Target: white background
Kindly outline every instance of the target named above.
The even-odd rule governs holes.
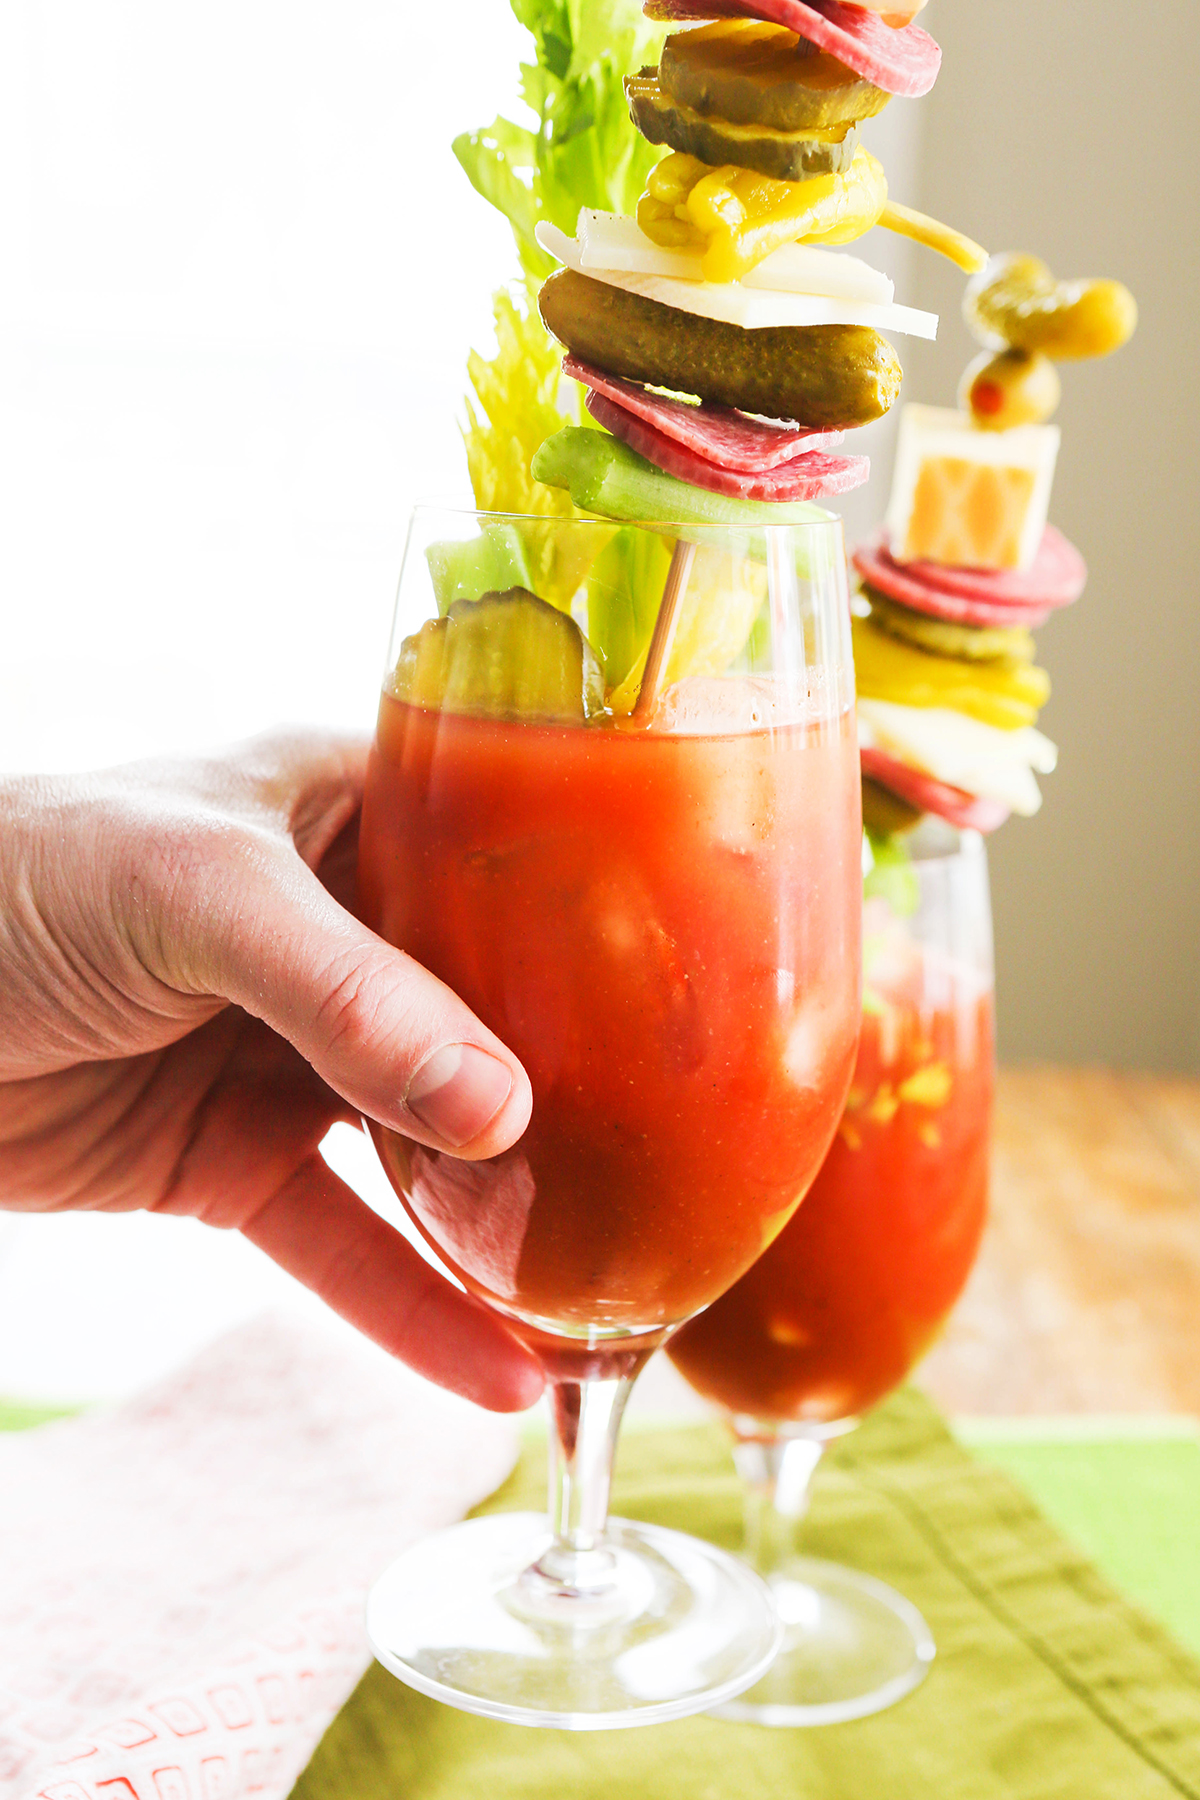
[[[277,0],[185,6],[177,0],[7,0],[0,20],[0,769],[73,769],[235,737],[287,717],[369,729],[408,509],[417,497],[470,498],[458,434],[467,347],[488,347],[491,289],[516,270],[507,226],[472,194],[448,147],[456,130],[488,122],[509,101],[526,40],[503,3],[459,5],[450,34],[439,9],[351,0],[323,6]],[[127,1391],[267,1300],[293,1297],[295,1286],[241,1239],[175,1219],[0,1216],[0,1394],[72,1399]],[[341,1126],[330,1149],[341,1170],[385,1207],[389,1195],[362,1138]]]
[[[408,508],[416,497],[469,497],[457,428],[468,346],[488,347],[490,289],[516,270],[507,225],[471,192],[448,147],[456,130],[489,121],[513,92],[525,38],[501,0],[456,6],[451,33],[439,8],[361,0],[183,4],[178,0],[8,0],[0,17],[0,767],[72,768],[241,734],[283,717],[369,725]]]
[[[490,292],[518,272],[507,224],[475,196],[449,150],[455,133],[517,109],[517,64],[531,46],[503,0],[461,0],[452,10],[397,0],[237,0],[8,0],[0,10],[0,770],[74,769],[229,739],[288,718],[370,729],[408,511],[417,498],[471,499],[458,431],[468,348],[490,349]],[[316,1305],[247,1243],[187,1221],[131,1216],[0,1217],[0,1395],[67,1401],[128,1392],[267,1301]],[[343,1125],[330,1134],[329,1159],[383,1212],[398,1211],[364,1138]]]

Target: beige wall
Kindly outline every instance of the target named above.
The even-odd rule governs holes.
[[[1002,1055],[1186,1070],[1200,1069],[1200,300],[1200,0],[933,0],[925,17],[946,52],[942,75],[928,100],[905,106],[921,124],[920,203],[995,248],[1035,250],[1061,275],[1115,274],[1133,286],[1142,310],[1135,341],[1110,362],[1064,368],[1063,439],[1051,515],[1086,554],[1092,573],[1084,600],[1044,628],[1038,640],[1056,690],[1042,722],[1061,747],[1060,771],[1044,781],[1045,808],[1034,821],[1011,821],[992,842]],[[922,253],[914,266],[914,301],[944,315],[937,348],[904,348],[907,397],[948,404],[972,347],[958,315],[963,278],[938,259]]]

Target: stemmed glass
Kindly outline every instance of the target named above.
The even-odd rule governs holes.
[[[740,1691],[770,1664],[780,1632],[766,1589],[745,1563],[678,1533],[606,1517],[616,1435],[633,1378],[671,1331],[738,1279],[782,1226],[812,1180],[836,1128],[853,1065],[860,992],[860,816],[844,552],[838,520],[744,530],[421,511],[410,531],[363,810],[360,890],[367,923],[445,980],[522,1059],[534,1089],[532,1121],[518,1145],[494,1159],[467,1163],[374,1128],[375,1147],[413,1225],[467,1289],[501,1314],[545,1363],[552,1423],[549,1517],[503,1514],[465,1523],[416,1545],[383,1576],[370,1597],[367,1629],[379,1660],[413,1687],[474,1713],[547,1727],[606,1728],[682,1717]]]
[[[683,1328],[668,1351],[691,1385],[726,1411],[746,1494],[746,1557],[768,1582],[787,1630],[784,1646],[765,1679],[718,1710],[727,1718],[784,1726],[836,1723],[882,1710],[918,1685],[935,1654],[930,1629],[911,1602],[867,1574],[803,1554],[801,1526],[812,1478],[827,1445],[898,1384],[930,1346],[967,1279],[985,1222],[993,1081],[992,950],[986,858],[982,839],[930,820],[914,835],[911,863],[895,863],[869,878],[864,906],[864,1017],[855,1074],[836,1140],[802,1207],[759,1262],[716,1304]]]

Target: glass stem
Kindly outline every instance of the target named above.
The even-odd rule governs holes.
[[[733,1456],[743,1484],[745,1557],[764,1579],[782,1571],[796,1552],[795,1541],[798,1524],[807,1510],[812,1479],[827,1446],[828,1432],[819,1430],[768,1437],[738,1437]]]
[[[549,1513],[555,1540],[535,1565],[536,1571],[563,1593],[594,1593],[612,1584],[616,1559],[604,1543],[616,1441],[625,1404],[635,1377],[625,1374],[611,1378],[552,1379],[548,1391],[552,1428],[549,1476]]]

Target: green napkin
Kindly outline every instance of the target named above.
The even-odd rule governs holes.
[[[774,1730],[695,1718],[664,1726],[600,1734],[543,1732],[487,1721],[440,1706],[373,1667],[332,1726],[295,1790],[293,1800],[571,1800],[774,1800],[778,1795],[828,1800],[1200,1800],[1200,1668],[1157,1623],[1115,1592],[1007,1475],[973,1459],[916,1391],[904,1389],[830,1452],[805,1530],[810,1551],[847,1561],[890,1582],[919,1604],[935,1634],[939,1654],[927,1682],[897,1707],[869,1719],[817,1730]],[[739,1543],[739,1496],[723,1432],[706,1427],[629,1434],[621,1447],[615,1510],[699,1533],[731,1548]],[[541,1506],[543,1451],[530,1446],[510,1481],[485,1510]]]
[[[1092,1559],[1121,1590],[1150,1610],[1195,1654],[1200,1654],[1200,1434],[1195,1423],[1180,1419],[1079,1417],[1075,1419],[954,1421],[955,1436],[1020,1481],[1049,1519]]]

